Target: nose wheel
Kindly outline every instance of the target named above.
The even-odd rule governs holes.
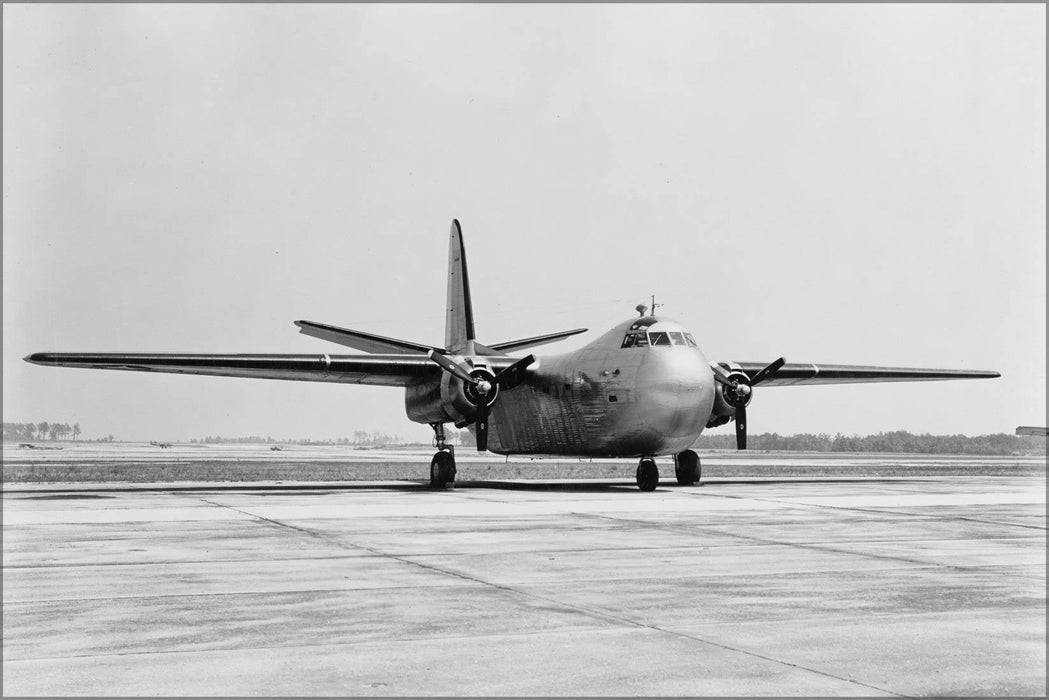
[[[641,459],[636,474],[636,479],[638,487],[641,491],[654,491],[657,487],[659,483],[659,475],[657,466],[654,460],[646,457]]]
[[[698,484],[701,478],[701,465],[699,457],[695,451],[687,450],[675,456],[675,474],[679,485],[693,485]]]

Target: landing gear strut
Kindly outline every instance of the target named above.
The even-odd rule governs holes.
[[[690,450],[686,450],[675,456],[675,470],[677,481],[680,485],[693,485],[698,484],[701,478],[701,465],[699,457],[696,452]]]
[[[659,476],[658,469],[654,460],[648,457],[645,457],[640,460],[636,473],[636,477],[638,488],[642,491],[653,491],[657,488],[659,481]]]
[[[446,444],[443,423],[434,423],[430,425],[435,431],[435,445],[438,451],[432,458],[430,468],[430,484],[432,488],[443,489],[455,480],[456,470],[453,446]]]

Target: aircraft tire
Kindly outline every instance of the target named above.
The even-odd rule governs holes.
[[[439,451],[432,457],[430,468],[430,484],[432,488],[438,489],[442,489],[446,488],[447,484],[455,480],[455,469],[454,458],[450,453],[443,451]]]
[[[640,490],[648,492],[653,491],[658,487],[659,481],[659,475],[657,466],[654,460],[649,458],[645,458],[640,461],[636,474],[637,485]]]
[[[678,484],[683,485],[693,485],[698,484],[701,478],[701,464],[698,454],[692,450],[687,450],[675,456],[675,472]]]

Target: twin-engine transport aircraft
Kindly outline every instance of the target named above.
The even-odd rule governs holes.
[[[498,453],[640,458],[635,480],[642,491],[652,491],[659,485],[656,456],[673,455],[678,484],[693,485],[701,479],[700,459],[691,447],[704,429],[734,420],[738,449],[746,449],[746,411],[756,386],[990,378],[1001,376],[997,372],[787,363],[782,357],[772,362],[708,362],[692,334],[674,320],[647,314],[647,307],[638,306],[639,316],[626,320],[579,350],[559,355],[512,357],[507,354],[543,345],[586,331],[582,328],[518,340],[483,345],[476,340],[465,252],[459,222],[453,220],[450,239],[445,342],[441,348],[308,321],[295,321],[302,333],[373,354],[361,355],[35,353],[24,359],[42,365],[396,386],[405,388],[406,415],[414,422],[429,424],[435,432],[437,453],[431,459],[430,478],[434,488],[443,488],[456,477],[454,450],[445,440],[444,423],[469,427],[476,437],[478,450]]]

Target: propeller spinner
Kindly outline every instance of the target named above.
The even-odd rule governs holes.
[[[762,369],[751,378],[741,372],[730,375],[725,375],[716,367],[712,368],[714,379],[726,387],[726,398],[735,408],[734,414],[737,446],[738,450],[746,450],[747,444],[746,407],[752,392],[752,387],[773,377],[778,370],[785,364],[785,358],[781,357]]]
[[[475,418],[477,445],[478,452],[487,450],[488,418],[491,406],[495,403],[500,389],[512,389],[520,383],[523,377],[523,370],[535,361],[534,355],[529,355],[515,362],[493,376],[487,370],[471,367],[464,362],[460,363],[431,349],[427,354],[428,358],[449,374],[463,382],[463,393],[476,410]]]

